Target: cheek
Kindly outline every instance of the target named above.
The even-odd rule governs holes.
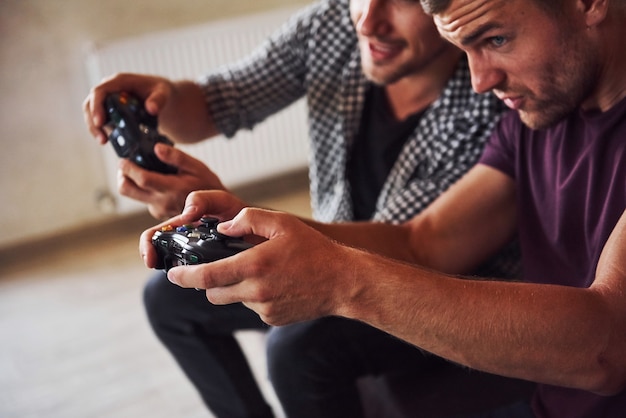
[[[551,63],[554,59],[554,56],[546,56],[545,51],[540,48],[516,48],[512,50],[500,53],[492,53],[488,54],[492,67],[500,69],[506,76],[506,86],[522,92],[526,92],[541,93],[552,67]]]
[[[359,19],[358,15],[354,14],[351,14],[351,20],[353,27],[357,33],[358,35],[358,30],[359,26],[358,23]]]
[[[434,53],[447,49],[451,50],[457,48],[442,38],[438,34],[434,34],[434,35],[422,37],[421,42],[425,51],[430,51]]]
[[[354,27],[357,27],[358,22],[362,15],[363,5],[363,0],[351,0],[349,9],[351,21]]]
[[[532,54],[527,61],[525,61],[523,66],[513,67],[511,72],[513,80],[518,80],[524,84],[528,89],[538,96],[544,96],[551,93],[560,86],[562,77],[565,73],[564,62],[560,59],[555,59],[555,56],[549,57],[542,56],[541,54]]]
[[[416,23],[415,20],[408,20],[404,22],[402,26],[396,25],[397,31],[402,30],[403,36],[408,43],[412,45],[418,45],[420,49],[427,51],[433,51],[440,50],[445,46],[452,46],[452,44],[442,37],[432,21],[429,17],[426,21],[422,19]]]

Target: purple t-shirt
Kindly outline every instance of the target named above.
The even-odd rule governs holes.
[[[522,254],[523,275],[526,281],[588,288],[593,281],[598,260],[604,245],[626,206],[626,98],[605,113],[575,111],[565,120],[548,130],[532,130],[523,125],[515,111],[505,116],[495,130],[480,161],[505,173],[515,179],[517,189],[518,229]],[[538,417],[596,418],[601,417],[626,417],[626,391],[616,396],[606,397],[579,390],[543,385],[539,385],[532,407]]]

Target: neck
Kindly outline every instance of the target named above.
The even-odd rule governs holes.
[[[607,67],[602,70],[600,77],[604,81],[598,88],[596,94],[592,100],[584,104],[582,108],[597,108],[601,111],[607,111],[626,97],[626,63],[622,52],[609,58]]]
[[[462,52],[451,46],[447,48],[430,63],[413,74],[406,76],[392,84],[385,86],[385,89],[391,109],[397,120],[403,120],[409,116],[426,108],[437,99],[457,68],[458,62],[462,56]]]
[[[582,104],[583,109],[590,109],[595,108],[601,111],[605,111],[611,108],[626,97],[626,56],[623,51],[623,44],[622,40],[626,39],[626,29],[623,23],[626,18],[626,7],[622,6],[622,8],[614,11],[614,15],[607,18],[605,26],[597,31],[602,31],[597,38],[597,48],[601,50],[601,55],[604,60],[598,76],[599,83],[593,95]]]

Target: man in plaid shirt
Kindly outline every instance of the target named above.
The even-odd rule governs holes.
[[[307,7],[277,31],[248,58],[207,75],[199,81],[171,81],[156,77],[128,74],[117,75],[94,88],[85,103],[86,123],[103,144],[101,103],[108,92],[128,90],[144,98],[148,111],[159,116],[161,130],[179,143],[196,142],[219,133],[232,137],[239,129],[249,129],[303,97],[307,101],[311,150],[310,177],[311,201],[315,220],[329,222],[356,220],[395,223],[405,222],[421,211],[476,163],[491,131],[504,109],[492,94],[478,95],[472,91],[468,66],[462,53],[441,39],[434,26],[417,1],[324,0]],[[353,417],[362,414],[355,382],[359,376],[397,372],[414,373],[417,378],[429,362],[419,350],[365,324],[340,318],[328,318],[271,330],[267,355],[272,381],[288,415],[331,417]],[[232,333],[240,329],[268,329],[256,314],[242,305],[212,306],[202,293],[173,286],[160,271],[146,286],[145,303],[153,329],[184,370],[216,417],[261,417],[274,416],[255,383],[244,356]],[[225,189],[218,177],[198,161],[174,148],[159,145],[154,150],[162,161],[180,167],[176,177],[149,172],[122,160],[120,193],[146,203],[155,218],[179,214],[189,191],[207,189]],[[511,277],[517,274],[517,256],[513,249],[484,267],[483,272],[492,276]]]

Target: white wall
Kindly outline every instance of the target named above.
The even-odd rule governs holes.
[[[98,195],[107,191],[101,151],[84,126],[82,112],[82,102],[89,89],[84,62],[88,45],[143,33],[260,11],[296,3],[307,4],[308,0],[134,0],[0,0],[0,139],[2,143],[0,158],[0,248],[100,222],[110,217],[98,204]]]

